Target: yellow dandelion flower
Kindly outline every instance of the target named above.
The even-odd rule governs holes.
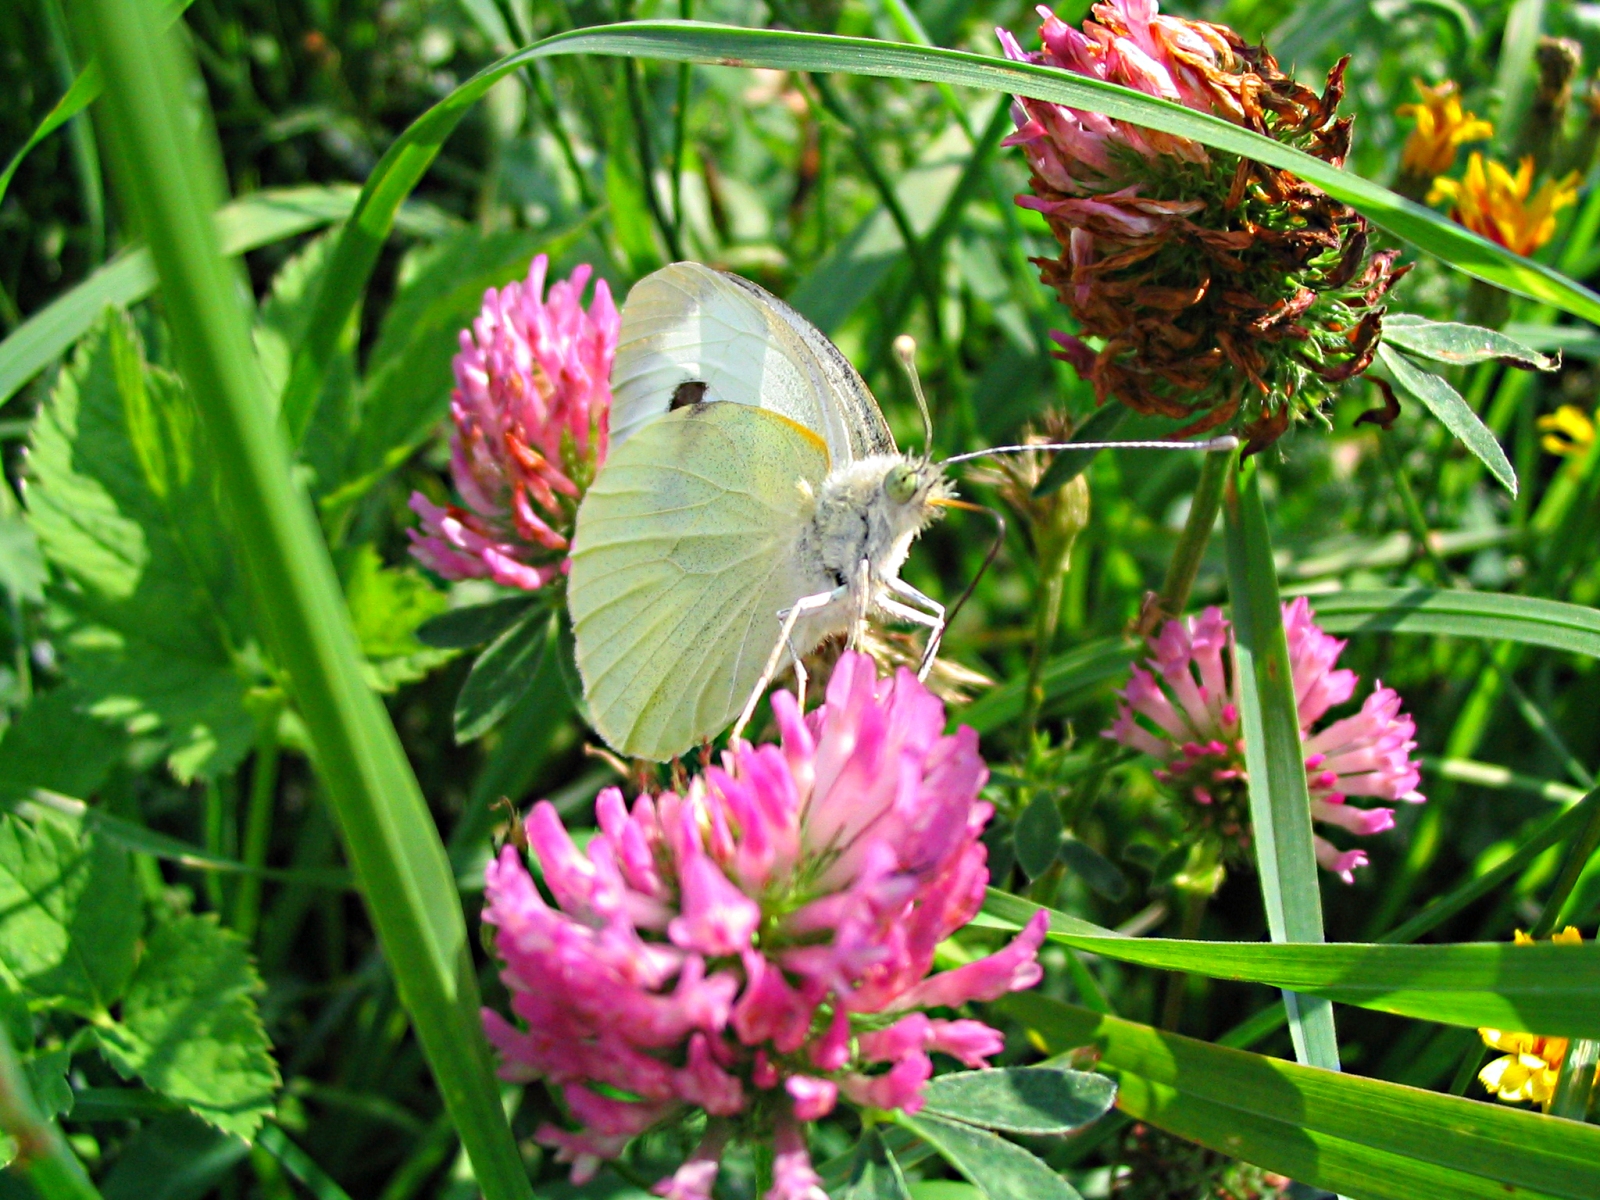
[[[1569,1040],[1562,1037],[1547,1037],[1523,1032],[1481,1028],[1479,1032],[1486,1046],[1502,1052],[1502,1056],[1491,1061],[1479,1073],[1478,1078],[1488,1092],[1505,1102],[1548,1104],[1554,1092]],[[1580,945],[1583,941],[1576,927],[1568,926],[1550,938],[1553,944]],[[1515,945],[1532,945],[1536,940],[1519,929],[1514,936]]]
[[[1591,418],[1575,405],[1563,405],[1555,412],[1538,418],[1538,428],[1545,433],[1541,440],[1542,448],[1548,453],[1565,457],[1583,457],[1594,441],[1596,433],[1596,419],[1600,419],[1600,409],[1596,410],[1595,418]]]
[[[1462,108],[1456,83],[1447,80],[1434,87],[1427,86],[1420,79],[1413,81],[1421,99],[1421,103],[1401,105],[1396,111],[1398,116],[1412,116],[1416,124],[1403,149],[1402,171],[1425,179],[1445,174],[1454,164],[1458,147],[1465,143],[1490,138],[1493,133],[1493,124]]]
[[[1560,179],[1546,180],[1532,196],[1533,157],[1524,157],[1514,175],[1498,162],[1485,162],[1481,153],[1473,152],[1462,180],[1437,177],[1427,199],[1432,204],[1446,199],[1452,204],[1451,217],[1460,224],[1518,254],[1529,255],[1549,241],[1555,230],[1557,212],[1576,201],[1579,177],[1574,171]]]

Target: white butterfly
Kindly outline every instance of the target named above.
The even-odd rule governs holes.
[[[738,717],[737,736],[774,675],[792,662],[804,687],[802,659],[825,638],[856,630],[871,615],[913,622],[931,630],[921,670],[932,664],[945,624],[945,608],[898,577],[913,540],[954,498],[942,463],[900,452],[864,380],[831,342],[789,306],[749,281],[693,263],[675,263],[636,283],[624,305],[613,371],[610,451],[578,512],[567,595],[584,695],[595,728],[614,749],[631,756],[664,761],[714,737]]]

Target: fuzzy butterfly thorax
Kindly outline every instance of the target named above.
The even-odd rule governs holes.
[[[952,498],[955,489],[938,465],[921,456],[876,455],[832,471],[815,493],[813,517],[802,533],[796,557],[821,569],[816,579],[819,590],[827,586],[859,587],[855,575],[861,562],[870,564],[870,586],[875,594],[888,578],[897,577],[914,539],[943,513],[939,502]]]

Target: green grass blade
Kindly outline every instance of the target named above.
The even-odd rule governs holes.
[[[156,274],[147,249],[137,247],[128,249],[29,318],[0,343],[0,406],[17,393],[33,376],[69,349],[101,316],[107,306],[127,307],[147,297],[156,287]],[[233,201],[218,210],[215,217],[223,254],[232,256],[343,220],[355,206],[359,190],[349,184],[267,190]],[[429,205],[411,202],[398,213],[396,226],[417,236],[437,237],[457,226],[454,218]]]
[[[1600,658],[1600,611],[1589,607],[1533,597],[1447,589],[1410,588],[1341,592],[1313,598],[1313,605],[1319,625],[1329,632],[1345,634],[1396,633],[1454,636],[1525,643]]]
[[[1269,931],[1274,942],[1320,942],[1324,940],[1318,866],[1315,857],[1305,762],[1271,544],[1257,469],[1245,464],[1225,488],[1224,503],[1228,573],[1235,641],[1234,670],[1245,749],[1253,836]],[[1284,996],[1297,1058],[1312,1065],[1338,1069],[1339,1061],[1332,1011],[1326,999],[1302,1002],[1287,990]]]
[[[233,273],[220,254],[212,220],[217,178],[215,146],[205,141],[187,101],[194,72],[177,41],[158,32],[154,14],[138,0],[83,0],[80,26],[107,76],[105,98],[122,199],[136,211],[157,268],[176,355],[221,463],[221,491],[237,532],[236,550],[257,590],[265,642],[282,669],[312,741],[312,756],[341,828],[374,925],[443,1099],[473,1162],[478,1183],[488,1200],[531,1197],[526,1173],[502,1111],[478,1014],[478,999],[465,925],[438,833],[387,714],[362,680],[361,657],[334,571],[307,499],[293,484],[285,445],[270,419]]]
[[[1047,662],[1041,676],[1045,708],[1089,694],[1106,682],[1123,678],[1130,664],[1144,651],[1141,646],[1131,645],[1121,638],[1104,638],[1086,643]],[[981,734],[990,733],[1020,718],[1025,706],[1026,679],[1019,677],[990,689],[953,717],[953,724],[969,725]]]
[[[1125,1114],[1314,1187],[1331,1189],[1360,1200],[1502,1200],[1506,1197],[1590,1200],[1600,1193],[1600,1129],[1501,1105],[1476,1102],[1377,1080],[1324,1071],[1198,1041],[1056,1001],[1034,992],[1005,997],[994,1006],[1032,1027],[1055,1053],[1090,1044],[1100,1051],[1099,1067],[1109,1070],[1119,1082],[1118,1106]]]
[[[1414,1018],[1461,1026],[1527,1029],[1554,1036],[1591,1037],[1600,1032],[1600,946],[1517,946],[1511,943],[1420,944],[1239,943],[1127,937],[1048,909],[1051,919],[1050,940],[1111,959],[1160,969],[1273,986],[1300,994]],[[985,923],[1019,929],[1040,907],[1027,900],[991,890],[984,907]]]
[[[1459,440],[1476,456],[1513,497],[1517,496],[1518,484],[1514,470],[1495,436],[1455,389],[1443,378],[1420,368],[1386,343],[1380,343],[1377,350],[1378,359],[1402,394],[1422,404]]]
[[[78,75],[71,85],[14,155],[0,175],[0,203],[3,201],[12,179],[26,157],[35,147],[85,109],[100,93],[101,81],[97,65],[91,61]]]
[[[655,21],[585,28],[554,36],[504,58],[467,80],[412,124],[390,147],[368,178],[356,211],[343,233],[304,344],[297,350],[282,402],[292,432],[308,423],[340,330],[359,301],[400,204],[422,178],[447,137],[475,103],[502,77],[542,58],[583,54],[899,78],[1019,94],[1100,112],[1286,169],[1356,208],[1376,224],[1468,274],[1600,323],[1600,295],[1546,266],[1517,255],[1372,182],[1214,116],[1062,70],[961,51],[831,35],[744,28],[695,22]]]

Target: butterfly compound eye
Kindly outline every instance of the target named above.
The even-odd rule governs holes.
[[[909,466],[902,463],[892,467],[884,478],[883,487],[886,496],[896,504],[905,504],[911,501],[918,489],[915,474]]]

